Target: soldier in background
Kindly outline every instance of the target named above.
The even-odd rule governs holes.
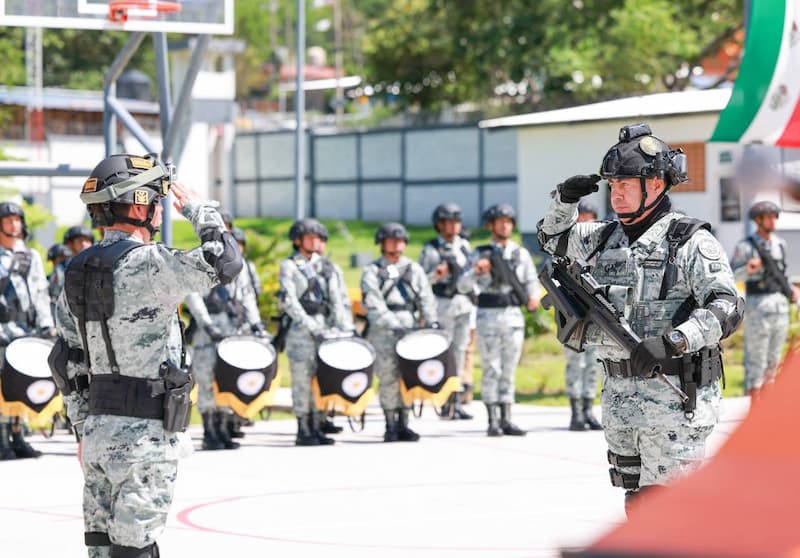
[[[767,201],[759,201],[750,206],[749,217],[757,226],[757,232],[737,243],[730,263],[736,278],[746,284],[746,315],[744,327],[745,393],[752,398],[757,397],[764,384],[773,383],[788,332],[790,303],[797,303],[800,296],[798,288],[790,284],[785,274],[786,266],[786,241],[775,234],[777,220],[781,209],[774,203]]]
[[[64,233],[62,242],[69,248],[73,256],[92,246],[95,240],[93,232],[89,227],[82,225],[78,225],[68,228]]]
[[[602,426],[593,413],[593,405],[597,390],[597,379],[600,366],[597,360],[597,355],[594,347],[586,347],[583,352],[577,352],[565,346],[566,374],[566,391],[570,401],[571,411],[571,418],[569,427],[570,431],[582,431],[588,428],[592,430],[601,430]],[[577,223],[597,221],[598,215],[596,208],[587,202],[580,202],[578,206],[578,212]]]
[[[326,330],[334,328],[343,330],[350,329],[338,277],[329,261],[320,257],[320,238],[327,233],[320,223],[313,219],[300,219],[290,227],[289,237],[294,246],[294,253],[281,262],[280,277],[279,305],[289,323],[288,330],[284,332],[292,382],[292,403],[298,426],[295,444],[299,446],[332,445],[335,441],[322,431],[323,417],[314,402],[311,383],[316,372],[318,344],[323,340]],[[281,323],[284,330],[286,321]],[[282,331],[276,337],[281,337]]]
[[[55,303],[63,288],[64,280],[64,275],[66,267],[66,262],[72,257],[72,253],[68,247],[63,244],[59,243],[51,246],[48,250],[47,255],[47,260],[52,264],[52,272],[47,276],[48,284],[48,291],[51,301],[51,312],[54,308]]]
[[[510,239],[516,223],[516,213],[509,204],[497,204],[484,211],[483,220],[492,235],[491,243],[476,248],[470,258],[468,266],[457,283],[460,293],[471,293],[477,286],[478,296],[478,307],[476,323],[478,348],[481,356],[482,373],[481,394],[488,413],[488,435],[493,437],[505,435],[524,436],[525,432],[511,421],[511,411],[515,395],[515,373],[521,357],[524,339],[525,321],[520,306],[525,306],[528,311],[534,311],[539,307],[540,285],[529,251]]]
[[[412,328],[422,325],[429,327],[438,327],[435,300],[427,277],[422,267],[403,254],[410,237],[404,226],[398,223],[386,223],[377,230],[374,243],[380,246],[382,256],[364,268],[361,280],[363,303],[367,312],[368,329],[367,338],[376,350],[375,373],[379,379],[379,399],[386,418],[385,442],[407,441],[416,442],[420,436],[408,427],[409,410],[402,401],[400,384],[401,378],[395,347],[399,338]]]
[[[439,236],[425,244],[419,258],[419,262],[428,277],[437,303],[437,315],[443,328],[451,340],[451,349],[455,355],[456,368],[460,377],[464,391],[471,391],[471,376],[468,382],[464,377],[464,362],[470,335],[470,315],[473,309],[473,305],[468,296],[459,293],[457,287],[458,278],[465,267],[472,251],[468,240],[461,237],[462,219],[460,206],[450,203],[437,206],[432,215],[432,223]],[[454,392],[443,408],[440,416],[447,419],[473,419],[462,407],[463,395]]]
[[[24,210],[15,202],[1,202],[0,207],[0,360],[4,356],[6,346],[16,338],[34,335],[52,339],[55,335],[47,282],[39,253],[26,246],[27,230]],[[41,453],[30,445],[24,438],[24,426],[18,417],[11,417],[0,415],[0,460],[40,457]]]
[[[84,473],[83,506],[86,544],[90,558],[124,557],[147,558],[160,556],[156,540],[163,531],[174,492],[178,460],[191,452],[191,442],[185,431],[189,418],[192,377],[186,370],[177,306],[191,291],[206,291],[218,283],[232,281],[241,269],[241,256],[213,204],[199,199],[187,188],[169,182],[170,173],[149,156],[113,155],[98,164],[84,184],[81,197],[98,224],[105,230],[102,242],[74,257],[67,270],[65,288],[57,304],[57,318],[60,337],[49,361],[79,440],[78,454]],[[201,245],[190,251],[177,250],[151,242],[162,221],[161,199],[171,190],[175,196],[174,206],[193,225]],[[111,288],[97,292],[94,287],[99,282]]]
[[[548,253],[588,262],[597,257],[590,275],[607,290],[610,301],[624,315],[641,341],[632,349],[622,347],[595,324],[588,324],[580,345],[596,347],[606,372],[602,397],[602,415],[612,485],[626,489],[625,508],[647,488],[665,484],[697,467],[704,457],[705,441],[718,420],[721,391],[722,360],[718,343],[734,331],[742,318],[743,303],[737,293],[732,272],[719,242],[707,231],[707,224],[673,211],[668,194],[672,187],[688,180],[686,156],[653,135],[647,124],[635,124],[621,128],[618,142],[610,148],[602,160],[601,175],[576,175],[559,184],[544,219],[539,224],[539,243]],[[611,205],[619,219],[610,223],[576,223],[576,207],[581,198],[597,190],[600,177],[608,180]]]

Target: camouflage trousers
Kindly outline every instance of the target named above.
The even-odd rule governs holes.
[[[574,399],[589,398],[594,399],[596,395],[598,374],[601,365],[597,362],[596,349],[593,347],[586,347],[584,351],[580,353],[565,347],[566,373],[566,393],[570,399]]]
[[[464,313],[454,316],[447,312],[443,302],[449,302],[448,298],[443,300],[437,298],[437,302],[439,302],[438,311],[439,322],[448,336],[451,342],[451,348],[455,355],[456,366],[462,383],[466,382],[464,375],[464,362],[466,355],[466,351],[470,341],[470,313]]]
[[[760,389],[765,383],[769,383],[774,380],[776,369],[781,359],[783,346],[786,340],[789,326],[789,313],[778,313],[761,311],[756,307],[748,306],[745,313],[744,330],[745,392],[754,389]]]
[[[293,410],[296,416],[305,415],[315,409],[311,384],[317,368],[317,345],[310,333],[304,330],[291,328],[287,334],[286,339],[286,349],[290,367],[292,400]]]
[[[115,461],[83,462],[84,481],[83,508],[85,529],[86,533],[106,533],[112,544],[138,548],[142,548],[154,543],[164,530],[177,476],[177,460],[162,461]],[[89,558],[109,558],[110,546],[89,546],[88,553]]]
[[[622,378],[606,376],[601,398],[604,433],[610,451],[621,456],[640,456],[641,467],[615,467],[619,473],[640,475],[638,487],[666,484],[678,477],[685,475],[699,466],[705,457],[705,442],[718,420],[721,395],[719,382],[697,389],[697,407],[693,415],[687,416],[677,395],[659,378]]]
[[[391,331],[380,329],[375,329],[369,333],[368,340],[373,346],[376,352],[376,359],[374,367],[374,371],[379,380],[378,393],[381,406],[384,410],[398,409],[404,407],[401,395],[401,377],[395,347],[398,337]]]
[[[213,370],[216,360],[216,348],[214,344],[203,344],[205,345],[195,346],[192,351],[192,370],[198,389],[197,409],[202,414],[212,412],[217,409],[213,388],[214,374]]]
[[[480,308],[478,312],[476,324],[477,343],[481,359],[482,374],[481,385],[482,401],[487,404],[502,403],[513,403],[515,394],[515,373],[521,356],[524,339],[524,326],[516,320],[507,319],[508,309],[492,309]]]

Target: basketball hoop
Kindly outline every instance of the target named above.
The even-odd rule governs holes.
[[[164,14],[181,12],[181,7],[180,2],[139,0],[117,0],[109,3],[109,20],[116,23],[124,23],[128,21],[129,15],[139,19],[154,19]]]

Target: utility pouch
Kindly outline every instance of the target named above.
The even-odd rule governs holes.
[[[161,379],[151,383],[152,392],[153,396],[164,395],[164,408],[163,425],[165,430],[169,432],[184,432],[189,423],[191,407],[190,392],[194,384],[192,374],[169,362],[164,362],[160,364],[159,372]]]
[[[67,364],[69,360],[69,346],[63,337],[58,336],[48,356],[48,364],[54,381],[59,391],[63,395],[67,395],[71,393],[67,369]]]

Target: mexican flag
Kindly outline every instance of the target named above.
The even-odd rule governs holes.
[[[724,142],[757,143],[787,147],[800,147],[800,0],[752,0],[751,13],[742,63],[728,105],[721,114],[711,141]]]

